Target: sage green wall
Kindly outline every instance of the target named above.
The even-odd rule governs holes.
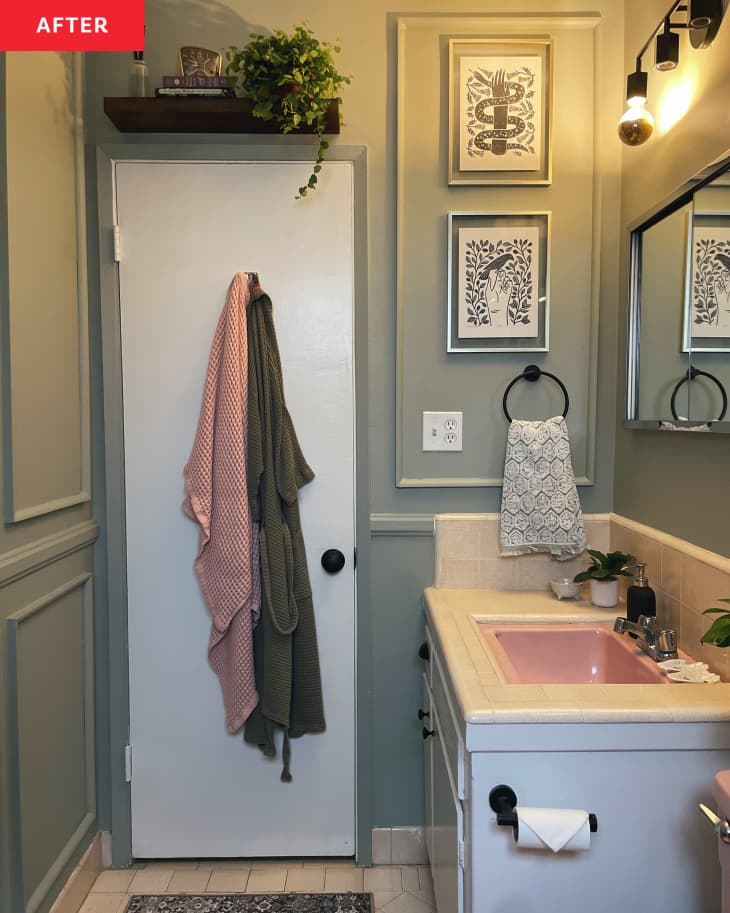
[[[90,500],[90,464],[84,242],[75,178],[77,140],[74,113],[82,97],[72,54],[0,55],[0,410],[0,499],[2,514],[0,529],[0,913],[45,913],[96,830],[94,697],[93,548],[97,532]]]
[[[622,281],[618,359],[619,373],[615,476],[615,511],[719,553],[730,556],[730,538],[727,534],[727,517],[730,510],[730,486],[727,473],[730,459],[730,435],[674,434],[623,429],[625,393],[624,372],[625,357],[626,283]],[[712,47],[701,52],[690,49],[686,34],[680,33],[680,66],[672,73],[657,73],[647,57],[649,106],[656,119],[655,134],[642,147],[622,150],[621,220],[623,231],[621,277],[627,276],[628,233],[625,228],[730,147],[727,125],[728,83],[730,76],[730,23],[725,20]],[[627,3],[625,25],[625,72],[633,71],[636,51],[667,8],[663,0],[647,0],[643,3]]]
[[[373,745],[372,811],[374,825],[415,825],[423,822],[421,736],[415,713],[420,697],[420,668],[414,657],[422,632],[421,590],[433,581],[432,541],[427,534],[433,512],[499,510],[499,488],[398,488],[395,483],[396,397],[396,79],[397,16],[385,0],[349,4],[312,0],[303,8],[292,0],[232,0],[228,3],[187,0],[173,4],[148,0],[146,54],[152,86],[175,67],[177,47],[190,42],[217,49],[243,44],[253,29],[290,28],[305,17],[317,35],[341,41],[340,67],[354,78],[344,94],[344,127],[339,143],[368,146],[369,284],[369,378],[357,377],[370,388],[370,505],[379,531],[389,535],[373,539],[372,594]],[[607,84],[606,97],[598,100],[610,115],[593,139],[599,170],[596,183],[596,237],[581,237],[573,255],[581,260],[594,256],[594,280],[601,310],[596,403],[589,404],[587,423],[596,423],[596,468],[594,485],[580,489],[585,511],[602,513],[612,508],[617,272],[619,152],[609,139],[621,105],[623,9],[615,0],[531,0],[510,4],[486,0],[463,0],[457,13],[480,15],[501,11],[512,16],[597,12],[604,18],[595,33],[595,69]],[[87,141],[90,147],[97,143],[272,143],[272,138],[166,135],[119,135],[102,113],[103,96],[128,94],[128,54],[94,54],[87,57]],[[418,358],[416,350],[444,352],[446,331],[439,328],[437,337],[430,331],[405,338],[410,388],[431,374],[430,356]],[[485,412],[476,416],[481,433],[505,440],[505,422],[491,406],[503,390],[484,389]],[[401,15],[444,13],[440,0],[404,0],[395,7]],[[444,394],[459,409],[465,363],[445,380]],[[502,188],[497,202],[486,187],[481,208],[510,208],[509,193]],[[480,384],[480,357],[468,356],[471,383]],[[534,210],[548,208],[545,189],[535,188]],[[406,104],[436,107],[436,101],[414,95]],[[586,202],[577,196],[561,204],[581,211]],[[576,337],[574,346],[585,352],[591,340]],[[109,770],[104,767],[102,796],[109,790]],[[515,357],[515,374],[531,359]],[[527,206],[530,194],[523,189],[519,205]],[[570,70],[570,60],[559,61],[563,73]],[[294,138],[281,138],[283,144],[302,142]],[[559,375],[561,365],[550,362]],[[554,309],[565,303],[554,299]]]

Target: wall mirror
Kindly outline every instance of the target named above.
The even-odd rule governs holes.
[[[728,394],[730,387],[730,151],[682,186],[670,200],[665,201],[631,226],[628,318],[626,426],[636,428],[729,433]]]

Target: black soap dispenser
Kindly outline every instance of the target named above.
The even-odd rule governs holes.
[[[656,616],[656,599],[654,590],[649,586],[646,574],[646,564],[637,564],[634,582],[627,590],[626,598],[627,616],[629,621],[637,622],[640,615]]]

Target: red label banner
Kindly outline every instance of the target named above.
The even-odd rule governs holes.
[[[3,9],[0,15],[0,51],[132,51],[144,49],[144,0],[3,0]]]

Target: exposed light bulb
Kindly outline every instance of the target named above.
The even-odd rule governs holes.
[[[640,96],[636,96],[627,100],[627,109],[620,119],[617,130],[619,137],[624,144],[631,146],[638,146],[647,141],[653,133],[654,125],[654,120],[650,112],[645,108],[646,98]]]

